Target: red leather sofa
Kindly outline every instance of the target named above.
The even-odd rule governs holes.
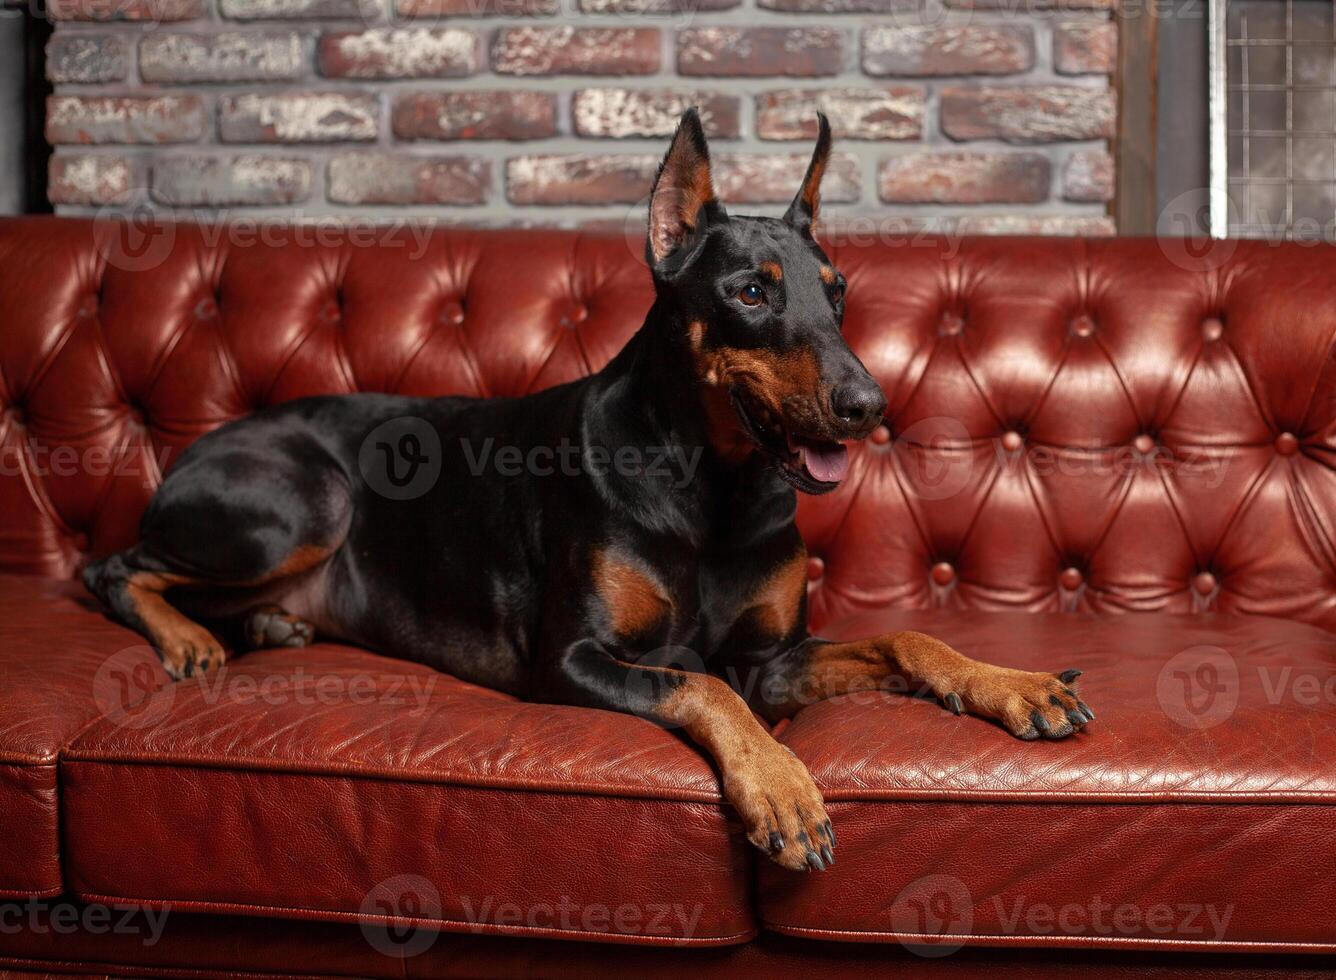
[[[576,232],[217,227],[14,218],[0,225],[0,964],[18,970],[147,975],[583,976],[610,970],[648,975],[937,971],[941,975],[1312,975],[1330,968],[1336,924],[1336,248],[1255,243],[912,238],[892,243],[831,242],[831,256],[850,281],[846,335],[891,399],[884,428],[858,450],[845,488],[801,503],[815,629],[836,638],[913,626],[986,660],[1038,669],[1077,666],[1098,721],[1070,741],[1025,743],[922,699],[870,692],[809,706],[777,734],[814,772],[839,833],[838,866],[818,875],[775,869],[745,843],[705,759],[679,736],[631,716],[518,702],[422,668],[335,644],[241,656],[221,673],[170,685],[139,637],[105,619],[76,580],[88,558],[127,546],[160,474],[194,437],[244,413],[300,395],[361,390],[513,396],[596,370],[638,326],[652,295],[638,240]]]

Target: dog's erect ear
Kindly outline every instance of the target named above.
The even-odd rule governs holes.
[[[650,263],[656,266],[680,247],[702,223],[707,207],[723,212],[714,194],[707,146],[699,115],[694,107],[683,114],[670,147],[660,167],[651,193],[647,250]]]
[[[801,187],[785,214],[784,220],[801,231],[810,231],[817,219],[820,200],[820,186],[827,164],[831,148],[831,133],[828,119],[824,113],[818,112],[818,138],[811,160]]]

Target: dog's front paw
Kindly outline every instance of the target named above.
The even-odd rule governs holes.
[[[1024,740],[1064,738],[1080,730],[1096,716],[1075,692],[1075,682],[1082,672],[1074,668],[1058,673],[1030,672],[981,664],[961,685],[962,689],[943,694],[943,703],[957,715],[964,711],[1000,722],[1013,735]]]
[[[162,661],[164,669],[172,679],[177,681],[194,676],[196,673],[223,666],[226,660],[226,652],[211,632],[195,623],[184,621],[155,637],[155,649]]]
[[[750,754],[745,762],[725,767],[723,790],[742,820],[749,840],[779,865],[792,870],[823,870],[834,863],[835,834],[825,810],[822,797],[805,765],[786,748],[772,742],[772,747]]]

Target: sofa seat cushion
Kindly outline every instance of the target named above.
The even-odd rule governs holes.
[[[0,834],[5,859],[0,860],[0,896],[54,895],[62,889],[57,761],[60,751],[88,724],[121,703],[122,698],[152,688],[166,680],[161,672],[127,673],[124,651],[143,642],[134,634],[108,621],[78,583],[30,576],[0,575]]]
[[[449,930],[676,944],[740,943],[753,933],[751,849],[720,798],[716,776],[705,758],[683,738],[644,719],[596,710],[524,703],[423,667],[346,647],[319,644],[305,650],[270,650],[238,657],[223,669],[162,688],[125,719],[106,719],[88,728],[62,758],[69,884],[81,897],[201,910],[363,922],[418,920]]]
[[[951,715],[931,700],[867,691],[805,707],[780,734],[821,785],[838,835],[837,866],[822,874],[796,877],[762,866],[762,923],[785,933],[845,940],[918,944],[927,952],[945,952],[963,943],[1315,950],[1336,948],[1326,910],[1336,906],[1336,713],[1336,637],[1316,627],[1266,617],[908,612],[860,615],[830,626],[825,635],[844,640],[908,628],[927,632],[980,659],[1035,671],[1081,667],[1080,692],[1098,718],[1082,733],[1063,741],[1020,742],[985,720]]]

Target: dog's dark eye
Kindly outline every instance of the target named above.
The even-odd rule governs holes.
[[[845,287],[843,283],[838,282],[832,287],[831,294],[831,300],[833,305],[837,306],[843,301],[845,292]]]
[[[761,305],[765,298],[764,292],[759,285],[752,283],[744,287],[737,296],[744,305],[753,306]]]

